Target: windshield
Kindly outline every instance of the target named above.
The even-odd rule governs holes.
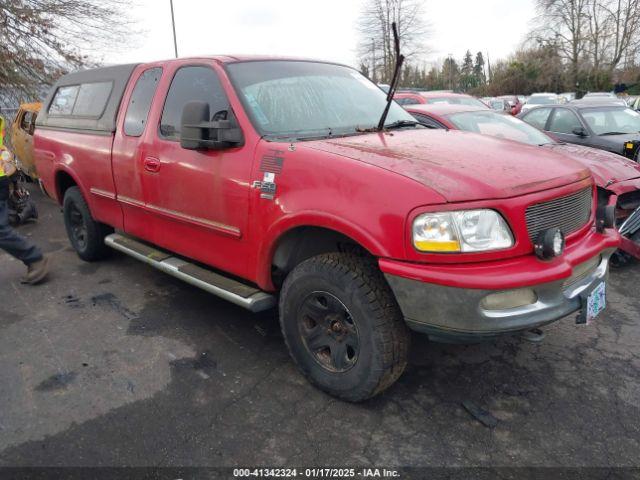
[[[495,101],[491,101],[490,103],[490,107],[494,110],[503,110],[505,109],[505,105],[503,101],[499,100]]]
[[[640,132],[640,114],[632,109],[624,108],[609,107],[611,108],[599,107],[601,108],[585,109],[581,111],[584,119],[591,129],[596,135],[631,134]]]
[[[545,105],[554,104],[558,102],[557,98],[555,97],[546,97],[540,96],[542,97],[531,97],[527,103],[530,105]]]
[[[541,145],[555,143],[552,139],[540,131],[521,120],[511,116],[488,111],[477,111],[452,114],[448,116],[449,120],[458,128],[462,130],[520,142],[535,145]]]
[[[252,61],[228,64],[227,68],[230,77],[255,127],[262,135],[279,138],[291,138],[300,139],[356,133],[360,129],[376,127],[386,105],[386,95],[378,86],[353,69],[338,65],[300,61]],[[389,111],[386,125],[404,121],[415,122],[414,118],[394,101]]]
[[[477,99],[472,97],[460,96],[461,97],[454,96],[456,97],[444,97],[428,98],[426,103],[432,104],[436,104],[440,103],[458,105],[474,106],[478,106],[486,108],[487,106]]]

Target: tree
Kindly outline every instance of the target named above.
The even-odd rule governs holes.
[[[616,69],[622,65],[628,67],[634,64],[640,50],[640,0],[535,0],[539,14],[538,25],[531,35],[538,46],[547,46],[556,50],[562,61],[569,65],[571,86],[576,87],[583,81],[582,87],[590,87],[601,88],[610,81]]]
[[[595,0],[536,0],[536,6],[539,14],[538,21],[538,26],[533,35],[540,45],[552,45],[570,65],[570,74],[574,85],[578,84],[581,58],[587,48],[586,35],[588,28],[589,2]]]
[[[396,21],[402,53],[409,63],[425,52],[424,40],[429,32],[423,18],[423,2],[419,0],[367,0],[361,15],[358,26],[360,37],[358,48],[360,62],[370,65],[372,80],[388,84],[391,80],[396,60],[393,45],[392,23]]]
[[[473,69],[473,73],[478,80],[479,85],[486,83],[486,79],[484,70],[485,64],[484,57],[482,52],[477,52]]]
[[[127,33],[128,19],[123,13],[129,4],[126,0],[0,0],[0,37],[2,44],[0,51],[0,86],[4,95],[14,102],[37,98],[44,87],[67,71],[92,64],[91,54],[98,49],[110,47]]]

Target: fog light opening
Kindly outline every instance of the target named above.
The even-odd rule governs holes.
[[[519,290],[514,290],[496,293],[488,295],[481,300],[481,307],[485,310],[490,311],[505,310],[522,307],[534,304],[539,300],[535,291],[531,289],[517,289]]]

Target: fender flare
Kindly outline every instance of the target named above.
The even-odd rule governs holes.
[[[377,257],[387,257],[391,256],[385,246],[359,226],[349,222],[340,217],[320,211],[302,211],[282,218],[272,225],[264,236],[257,253],[257,269],[256,274],[257,284],[266,291],[274,291],[275,287],[272,282],[271,269],[273,258],[282,238],[292,230],[302,227],[318,227],[333,231],[349,238],[364,248],[373,255]]]

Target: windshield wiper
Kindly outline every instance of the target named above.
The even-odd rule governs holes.
[[[400,44],[398,35],[396,22],[392,22],[392,27],[394,39],[394,46],[396,61],[394,72],[388,93],[387,94],[387,103],[377,126],[377,131],[383,131],[385,126],[386,119],[388,115],[393,99],[396,90],[398,86],[401,68],[405,58],[400,52]]]
[[[389,130],[401,128],[412,127],[418,126],[425,127],[421,123],[417,121],[404,120],[400,120],[384,126],[385,130]]]
[[[608,132],[600,134],[600,136],[618,135],[628,134],[626,132],[622,132],[612,131],[613,132]]]

